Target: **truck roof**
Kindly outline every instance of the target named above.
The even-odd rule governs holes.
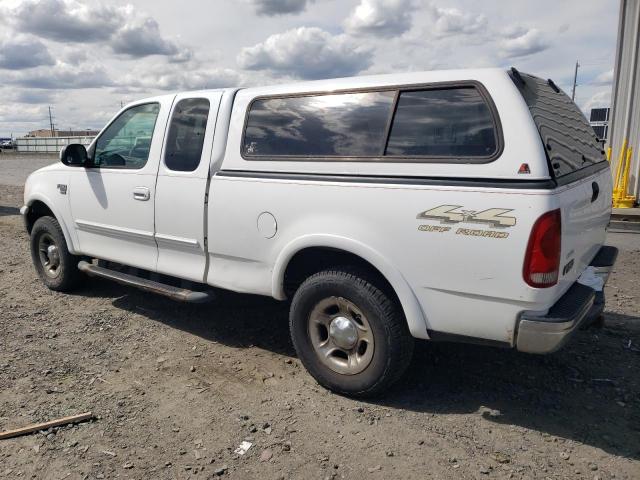
[[[297,91],[305,90],[312,91],[357,88],[372,86],[397,85],[406,84],[450,81],[473,80],[498,75],[502,76],[506,75],[506,70],[502,68],[482,68],[480,69],[466,69],[438,70],[382,74],[346,77],[278,84],[263,86],[252,86],[241,88],[245,90],[264,90]]]
[[[437,70],[356,76],[275,84],[260,86],[242,86],[208,89],[177,91],[166,95],[171,96],[184,93],[195,94],[202,92],[222,92],[244,90],[259,94],[311,91],[340,90],[352,88],[381,87],[380,86],[468,80],[479,80],[486,79],[496,76],[504,76],[508,72],[503,68],[491,67],[493,68]],[[145,98],[135,101],[137,103],[163,97],[165,95]]]

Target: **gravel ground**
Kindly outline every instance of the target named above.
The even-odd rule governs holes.
[[[27,239],[16,209],[21,203],[21,187],[0,186],[0,431],[90,410],[98,417],[94,421],[0,441],[0,478],[94,479],[99,478],[176,479],[217,477],[243,479],[420,478],[533,478],[640,479],[640,235],[611,234],[609,241],[622,247],[618,263],[607,287],[608,303],[605,328],[580,332],[562,352],[544,357],[485,347],[420,342],[408,375],[385,397],[364,403],[334,395],[317,386],[295,357],[287,332],[287,305],[260,297],[226,294],[210,305],[185,305],[97,279],[90,279],[72,296],[48,291],[38,280],[31,265]],[[233,453],[244,439],[253,444],[245,455]],[[0,171],[0,184],[8,182]],[[23,178],[24,172],[9,178]]]
[[[34,171],[42,167],[49,165],[58,161],[58,154],[18,154],[11,151],[3,150],[0,154],[0,189],[3,185],[18,186],[23,186],[29,174]]]

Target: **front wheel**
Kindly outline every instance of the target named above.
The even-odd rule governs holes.
[[[305,280],[294,295],[290,313],[290,327],[293,344],[300,359],[312,376],[324,387],[341,394],[360,397],[371,396],[381,393],[401,377],[411,360],[414,342],[397,301],[381,287],[377,278],[353,268],[345,267],[319,272]]]
[[[77,284],[81,276],[81,272],[76,268],[80,258],[69,253],[62,230],[57,220],[52,217],[46,216],[37,219],[32,228],[30,237],[32,261],[41,280],[50,289],[56,291],[69,291]]]

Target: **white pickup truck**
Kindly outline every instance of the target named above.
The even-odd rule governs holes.
[[[26,182],[22,212],[30,236],[33,262],[42,281],[52,290],[67,291],[75,286],[83,273],[107,278],[192,303],[211,299],[213,287],[289,300],[291,337],[299,358],[321,385],[345,395],[362,396],[379,393],[400,377],[411,360],[414,338],[483,343],[537,354],[555,351],[579,328],[599,318],[604,306],[603,286],[618,254],[616,248],[603,246],[610,213],[612,185],[609,166],[593,131],[578,108],[553,82],[511,70],[485,69],[381,75],[252,88],[233,88],[166,95],[130,103],[113,118],[88,148],[72,144],[61,150],[61,163],[38,170]]]

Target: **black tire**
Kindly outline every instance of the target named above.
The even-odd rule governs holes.
[[[44,284],[51,290],[65,292],[72,290],[81,279],[81,272],[77,269],[77,265],[81,258],[69,253],[61,227],[55,218],[48,216],[38,218],[32,228],[30,236],[30,245],[32,260],[37,273]],[[45,263],[46,252],[42,251],[45,245],[52,245],[55,249],[55,257],[58,265],[55,269],[51,266],[56,262],[50,262],[49,267]]]
[[[306,368],[319,384],[337,393],[354,397],[369,397],[382,393],[401,377],[410,363],[413,352],[414,340],[409,331],[404,315],[392,294],[387,293],[379,280],[363,270],[350,267],[340,267],[319,272],[309,277],[300,285],[293,298],[290,311],[290,328],[292,340],[298,356]],[[325,326],[314,322],[311,316],[330,303],[336,297],[339,303],[346,299],[357,322],[361,322],[364,315],[367,328],[373,335],[373,353],[362,371],[347,374],[336,371],[334,367],[327,366],[327,355],[322,356],[314,345],[322,345],[323,333],[314,335],[313,329],[319,326],[321,331]],[[340,349],[336,349],[336,358],[329,361],[349,363],[350,354],[346,352],[344,361],[340,359]],[[330,325],[341,313],[328,313],[333,306],[319,316],[332,318]],[[351,351],[359,350],[358,341]],[[327,343],[330,336],[327,329]],[[354,312],[359,310],[362,315]]]

